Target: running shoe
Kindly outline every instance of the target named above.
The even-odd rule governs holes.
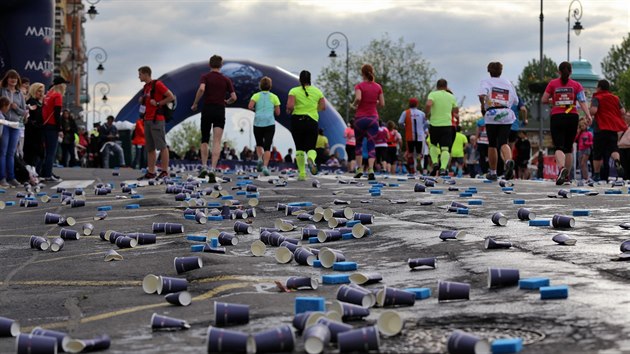
[[[11,188],[12,186],[8,183],[7,183],[6,179],[2,179],[1,181],[0,179],[0,187],[7,188]]]
[[[208,176],[208,183],[215,183],[217,182],[215,174],[213,172],[209,172],[207,176]]]
[[[372,181],[375,180],[375,174],[373,173],[369,173],[368,176],[368,180]]]
[[[318,173],[318,169],[316,164],[311,158],[307,158],[308,169],[312,175],[316,175]]]
[[[430,176],[438,176],[439,170],[439,166],[438,164],[434,164],[432,168],[432,170],[430,174]]]
[[[300,181],[304,181],[306,180],[306,176],[305,174],[301,174],[299,175],[297,180]]]
[[[200,172],[198,176],[198,178],[203,178],[207,177],[209,173],[207,169],[203,168]]]
[[[147,173],[137,178],[138,181],[144,180],[155,179],[157,175],[155,173],[147,172]]]
[[[514,178],[514,168],[515,164],[513,160],[509,159],[511,160],[506,161],[505,166],[505,174],[504,176],[506,180],[510,180]]]
[[[497,174],[495,173],[487,173],[485,176],[485,178],[492,181],[496,181],[498,178]]]
[[[362,177],[363,175],[363,171],[361,169],[357,169],[356,171],[356,175],[355,173],[354,178],[358,179]]]
[[[262,170],[263,175],[266,176],[270,176],[270,172],[268,168],[267,167],[263,167]]]
[[[560,171],[556,180],[556,185],[560,186],[561,185],[562,185],[567,181],[568,177],[568,171],[566,168],[562,168]]]
[[[448,176],[448,172],[444,169],[440,169],[439,172],[439,176]]]
[[[263,172],[263,160],[259,160],[258,159],[256,168],[257,172]]]
[[[22,185],[15,179],[13,179],[6,182],[13,187],[19,187]]]
[[[624,180],[625,173],[624,169],[621,164],[619,160],[614,160],[614,162],[617,174],[617,178],[619,178],[622,180]]]
[[[157,179],[161,179],[169,177],[169,173],[166,171],[161,171],[159,175],[155,178]]]

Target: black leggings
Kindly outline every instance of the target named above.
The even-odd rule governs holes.
[[[306,151],[315,150],[318,133],[318,122],[306,115],[293,115],[291,121],[291,133],[296,147],[296,151]]]
[[[579,117],[578,114],[555,114],[551,116],[550,126],[552,141],[556,150],[561,150],[565,153],[572,153],[574,140],[577,133]]]
[[[275,132],[275,125],[269,125],[271,126],[260,127],[254,126],[253,131],[257,146],[261,146],[264,151],[270,151],[274,136]]]

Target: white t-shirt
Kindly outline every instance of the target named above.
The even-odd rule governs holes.
[[[479,87],[478,95],[484,97],[484,106],[486,113],[484,117],[486,124],[512,124],[516,118],[515,113],[511,110],[511,106],[518,103],[518,97],[515,89],[511,82],[502,78],[491,77],[482,80]]]

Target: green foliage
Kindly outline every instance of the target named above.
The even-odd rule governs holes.
[[[529,85],[535,83],[540,82],[540,60],[532,59],[524,68],[518,79],[517,91],[520,98],[522,99],[526,106],[532,105],[541,95],[530,91]],[[544,67],[543,72],[543,82],[547,83],[558,76],[558,65],[551,59],[546,56],[543,56],[543,63]]]
[[[178,125],[178,126],[170,130],[166,137],[170,148],[180,156],[184,156],[187,150],[192,146],[199,147],[201,143],[201,133],[199,125],[192,120],[186,120]]]
[[[613,45],[606,56],[601,63],[602,73],[605,78],[610,81],[614,89],[616,89],[618,79],[630,68],[630,32],[627,37],[624,38],[620,46]]]
[[[361,81],[360,67],[367,62],[375,68],[375,81],[382,86],[385,100],[385,107],[379,110],[379,116],[384,120],[390,120],[397,121],[402,111],[408,107],[408,98],[417,96],[422,106],[433,85],[433,78],[436,72],[415,48],[415,43],[405,43],[402,37],[395,42],[386,34],[380,39],[375,39],[359,52],[350,54],[349,67],[349,93],[346,97],[346,83],[345,58],[332,59],[329,65],[322,70],[317,83],[329,102],[334,106],[341,115],[345,115],[347,102],[352,102],[354,98],[354,86]],[[350,118],[354,117],[354,112],[350,110]]]
[[[618,76],[616,89],[620,99],[623,105],[626,109],[626,111],[630,111],[630,67],[624,72]]]

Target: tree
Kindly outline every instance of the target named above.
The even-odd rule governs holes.
[[[421,53],[416,51],[414,43],[405,43],[402,37],[395,42],[386,34],[380,39],[375,39],[359,52],[355,54],[351,53],[349,63],[349,96],[346,100],[345,67],[345,60],[334,60],[326,67],[322,71],[318,80],[318,84],[329,102],[343,115],[345,112],[346,102],[351,102],[354,98],[354,85],[361,81],[360,68],[365,63],[371,64],[375,69],[376,81],[382,86],[385,100],[385,107],[379,110],[379,116],[384,120],[392,120],[397,121],[402,111],[408,107],[408,101],[410,97],[417,97],[423,104],[433,85],[433,77],[436,73],[427,61],[422,58]],[[354,112],[350,111],[351,118]]]
[[[188,120],[183,122],[171,130],[167,135],[167,141],[171,149],[181,156],[184,156],[186,152],[192,146],[199,147],[201,140],[201,131],[198,124],[197,124],[192,120]]]
[[[616,92],[619,96],[620,99],[623,105],[626,109],[626,111],[630,111],[630,68],[617,77],[617,81]]]
[[[544,87],[552,79],[558,77],[558,66],[554,61],[546,56],[543,56],[543,79],[541,84],[540,75],[540,60],[532,59],[524,68],[518,79],[518,84],[517,89],[519,98],[521,98],[526,106],[529,106],[536,102],[541,95],[541,93],[535,93],[530,90],[530,84],[538,84],[544,91]]]
[[[602,73],[605,78],[610,81],[614,89],[616,89],[618,78],[626,72],[630,67],[630,32],[627,37],[624,38],[620,46],[613,45],[606,56],[601,63]]]

